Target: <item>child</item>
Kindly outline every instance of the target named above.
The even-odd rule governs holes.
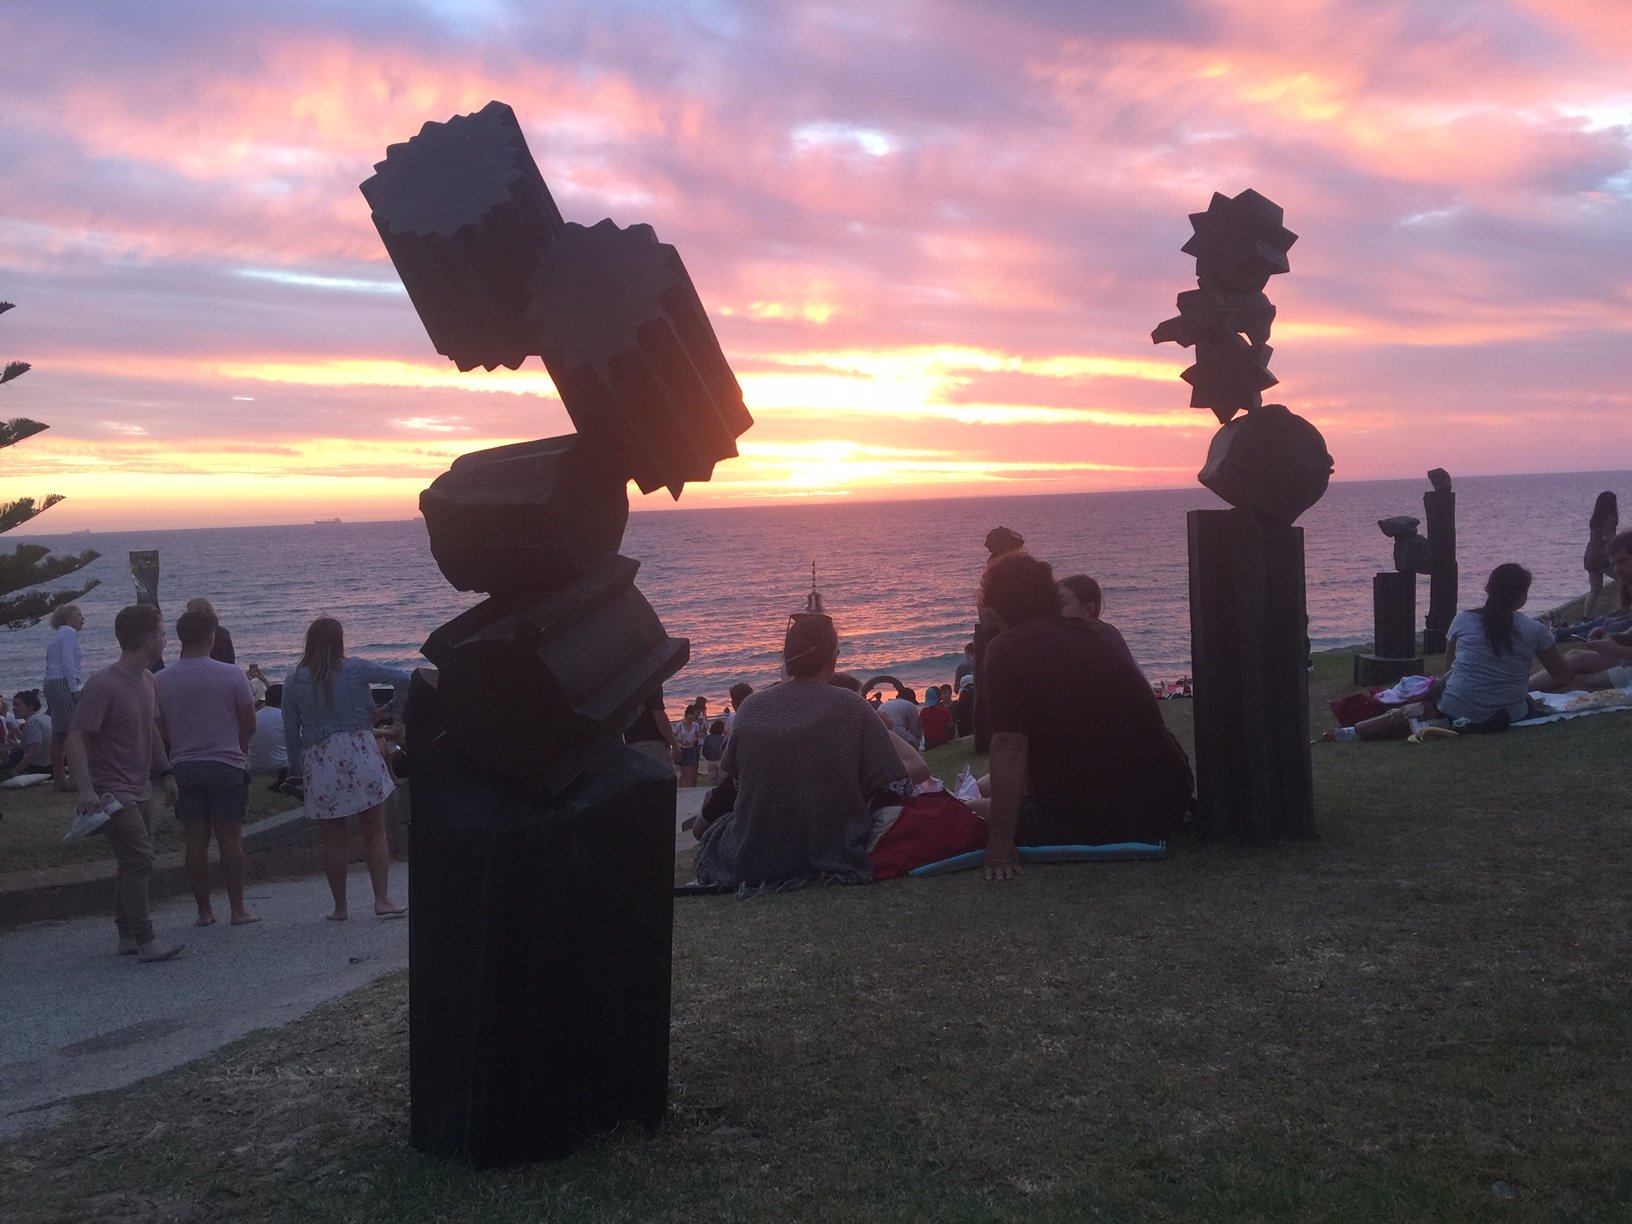
[[[726,737],[724,719],[715,719],[710,726],[709,732],[702,740],[701,755],[706,767],[706,773],[709,786],[717,786],[720,778],[720,763],[723,753]]]

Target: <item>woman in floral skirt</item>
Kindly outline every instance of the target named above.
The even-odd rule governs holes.
[[[282,706],[288,760],[302,775],[308,816],[322,823],[324,867],[334,900],[333,921],[348,918],[346,817],[356,814],[374,895],[374,912],[379,918],[401,917],[408,908],[391,898],[388,889],[390,851],[384,824],[384,802],[396,787],[372,734],[375,706],[371,684],[389,684],[394,688],[393,713],[401,710],[410,676],[403,671],[344,654],[343,628],[337,619],[322,616],[309,625],[303,654],[294,672],[286,678]]]

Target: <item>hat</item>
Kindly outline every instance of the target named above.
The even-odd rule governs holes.
[[[927,689],[924,704],[927,706],[933,706],[939,704],[939,693],[936,687],[932,686]]]
[[[965,675],[960,683],[959,690],[961,692],[974,686],[975,680],[973,672]]]

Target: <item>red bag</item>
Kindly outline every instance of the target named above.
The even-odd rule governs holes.
[[[1352,726],[1359,722],[1388,712],[1389,707],[1384,706],[1370,692],[1353,694],[1340,700],[1329,703],[1333,715],[1340,726]]]
[[[964,803],[949,792],[942,791],[911,796],[904,802],[900,816],[882,836],[871,854],[875,880],[903,877],[912,868],[985,847],[987,838],[987,824]]]

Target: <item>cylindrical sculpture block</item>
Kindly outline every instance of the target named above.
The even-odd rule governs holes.
[[[1379,572],[1374,575],[1374,618],[1376,654],[1386,658],[1406,658],[1415,656],[1415,624],[1416,578],[1415,573]]]
[[[384,244],[435,347],[463,370],[518,366],[537,349],[535,328],[525,319],[534,286],[563,221],[531,155],[512,108],[495,100],[476,113],[426,125],[410,141],[390,146],[375,175],[360,185]]]
[[[459,753],[449,732],[458,718],[440,707],[435,675],[420,671],[410,699],[409,752],[413,763],[414,904],[410,912],[410,1030],[411,1142],[416,1149],[489,1167],[567,1155],[576,1142],[629,1121],[655,1127],[666,1111],[670,1008],[675,779],[672,771],[627,748],[553,799],[539,800],[523,783],[482,768]]]
[[[616,555],[628,517],[626,482],[617,467],[577,436],[567,436],[511,445],[463,455],[419,497],[426,524],[432,552],[445,577],[457,589],[492,593],[541,592],[564,587]]]
[[[449,733],[464,756],[504,776],[524,781],[537,796],[555,795],[616,746],[646,697],[683,666],[690,652],[687,641],[668,637],[654,610],[632,583],[639,563],[616,556],[589,575],[549,595],[494,596],[434,631],[421,652],[440,669],[439,696]]]
[[[1191,511],[1188,518],[1198,822],[1210,834],[1233,833],[1244,841],[1313,836],[1313,783],[1308,741],[1307,637],[1302,530],[1250,509]]]

